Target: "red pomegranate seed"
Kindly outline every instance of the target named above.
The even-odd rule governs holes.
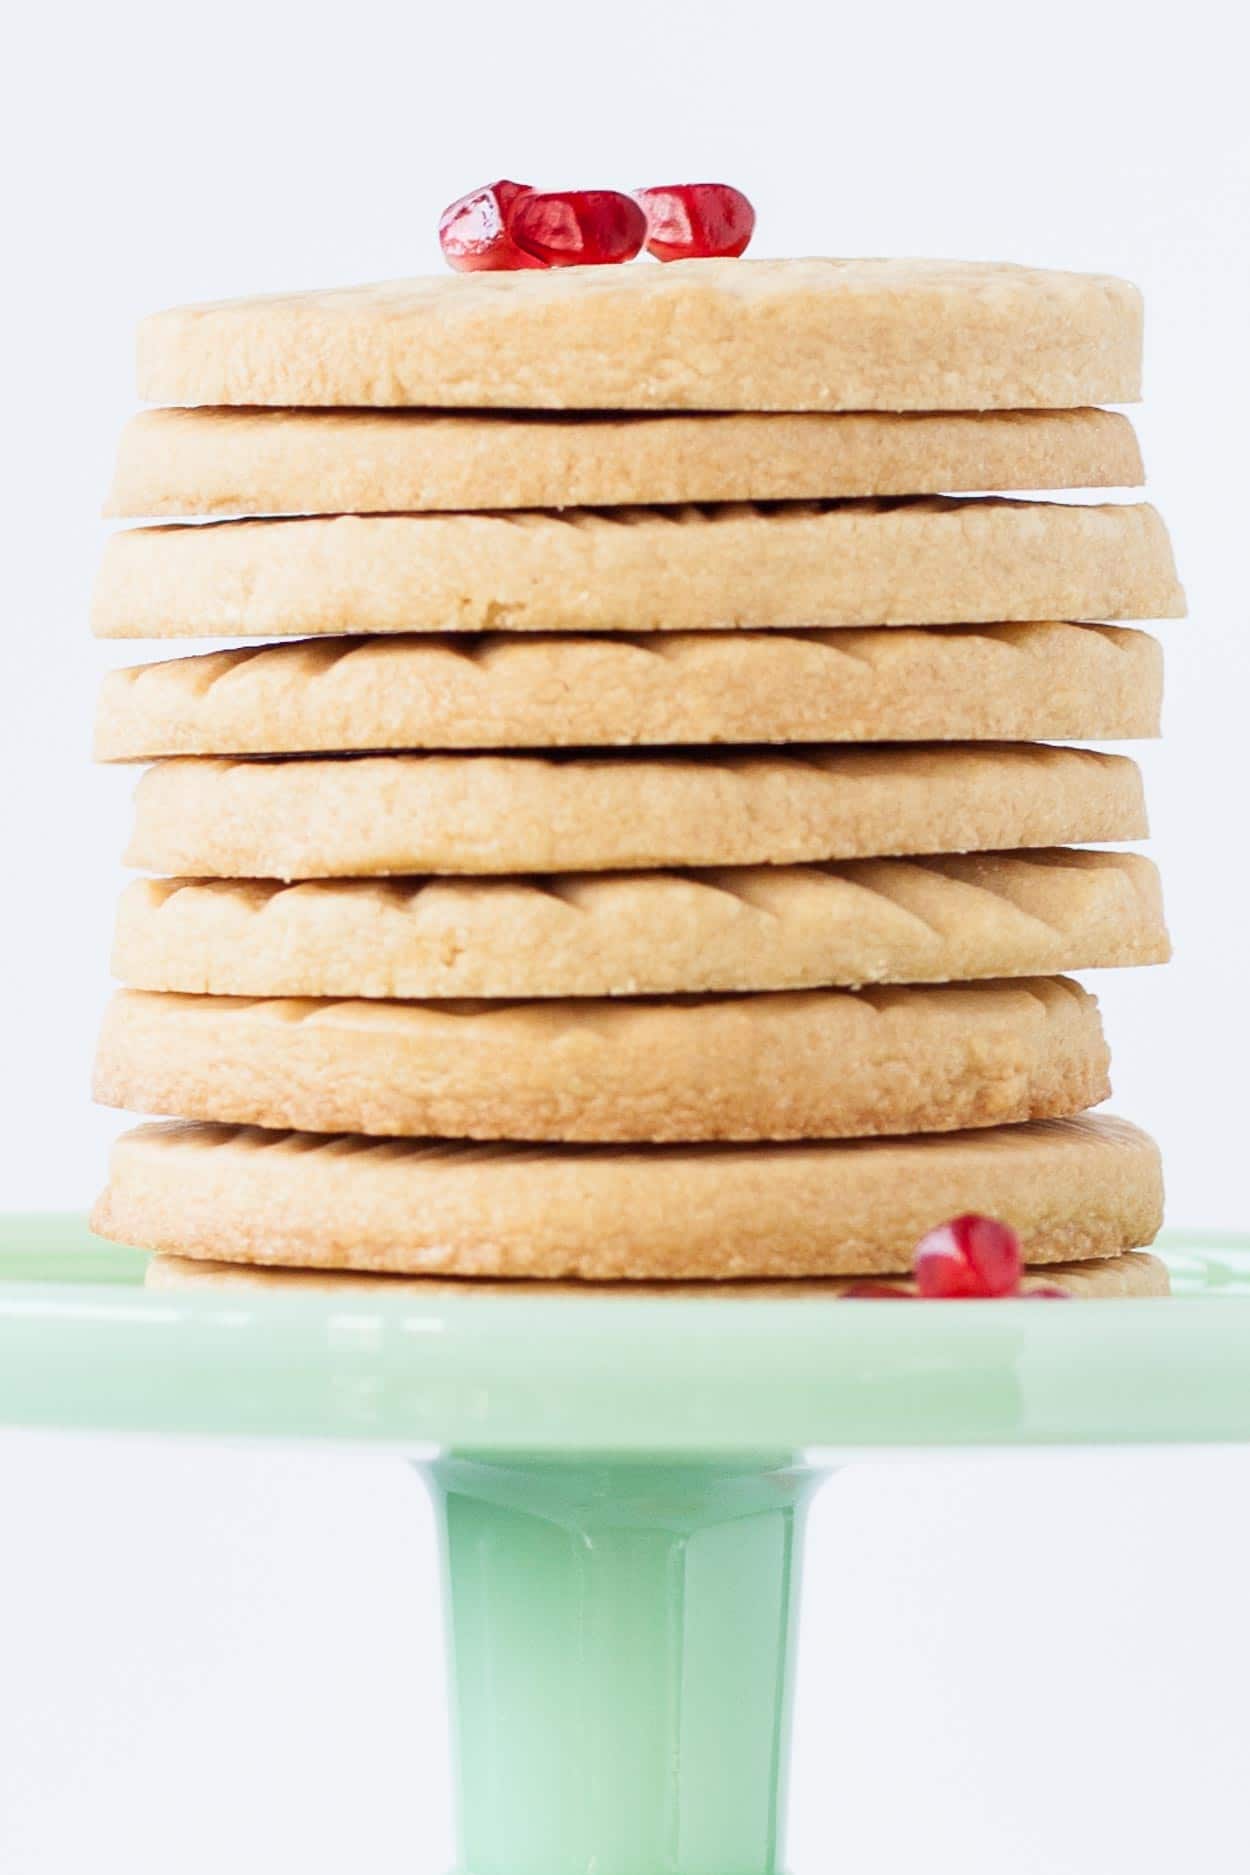
[[[1018,1238],[1012,1228],[995,1219],[967,1213],[927,1233],[916,1248],[913,1266],[920,1295],[935,1298],[981,1298],[1000,1297],[1017,1293],[1023,1266]]]
[[[635,192],[646,214],[648,229],[646,241],[648,252],[661,261],[700,257],[741,256],[751,238],[755,223],[755,211],[746,196],[730,185],[711,183],[654,187]]]
[[[560,193],[528,194],[516,203],[508,218],[511,238],[538,263],[553,266],[626,262],[640,251],[648,228],[644,211],[630,196],[606,189]]]
[[[519,247],[511,236],[508,220],[518,201],[531,193],[527,186],[503,179],[472,191],[447,207],[439,221],[439,238],[443,253],[453,270],[468,271],[529,269],[543,264]]]

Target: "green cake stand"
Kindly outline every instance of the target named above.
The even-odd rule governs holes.
[[[782,1868],[793,1637],[805,1503],[818,1481],[847,1459],[879,1453],[1250,1441],[1250,1237],[1170,1233],[1160,1246],[1172,1267],[1175,1298],[1049,1306],[1018,1302],[875,1305],[733,1294],[672,1297],[421,1288],[144,1290],[145,1257],[95,1240],[79,1217],[38,1215],[0,1223],[0,1422],[13,1426],[330,1443],[391,1451],[420,1465],[439,1505],[444,1552],[460,1861],[462,1875],[777,1875]]]

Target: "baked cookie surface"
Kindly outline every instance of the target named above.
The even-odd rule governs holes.
[[[106,545],[94,593],[92,627],[103,638],[275,637],[410,632],[671,631],[1166,618],[1183,615],[1184,603],[1165,526],[1150,504],[1093,504],[921,498],[915,500],[469,514],[380,515],[233,521],[132,529],[113,534]]]
[[[91,1219],[99,1234],[143,1248],[216,1260],[413,1274],[647,1280],[883,1274],[909,1270],[915,1243],[935,1223],[971,1210],[1003,1218],[1019,1232],[1026,1261],[1035,1264],[1110,1257],[1152,1242],[1161,1222],[1162,1188],[1158,1151],[1146,1135],[1123,1121],[1101,1116],[897,1139],[770,1145],[578,1147],[375,1140],[177,1123],[142,1127],[116,1141],[109,1184]]]
[[[259,881],[134,880],[122,895],[116,927],[112,967],[120,981],[139,988],[225,995],[319,997],[556,997],[786,989],[885,982],[937,982],[1165,962],[1170,952],[1158,876],[1152,861],[1130,852],[1051,850],[775,868],[488,879],[320,880],[288,885]]]
[[[1147,832],[1140,771],[1126,756],[1031,744],[948,744],[729,753],[392,756],[229,761],[212,758],[174,758],[147,770],[136,788],[134,829],[126,863],[143,870],[188,876],[285,879],[433,873],[489,874],[758,865],[1138,839]]]
[[[142,401],[170,404],[736,410],[955,410],[1059,408],[1132,402],[1140,395],[1141,299],[1133,285],[1107,276],[1040,270],[1005,264],[935,259],[737,259],[446,275],[180,307],[146,318],[139,329],[138,390]]]
[[[1144,479],[1140,451],[1127,417],[1098,409],[980,413],[696,414],[677,416],[399,411],[164,409],[141,412],[124,429],[106,513],[114,517],[278,515],[603,507],[998,491],[1137,486]]]
[[[731,1306],[735,1300],[818,1301],[840,1299],[851,1284],[837,1278],[775,1282],[750,1281],[652,1284],[637,1282],[624,1289],[619,1285],[549,1281],[389,1276],[271,1268],[158,1254],[151,1257],[145,1275],[145,1287],[164,1290],[257,1290],[274,1294],[363,1294],[420,1304],[424,1300],[558,1296],[601,1300],[610,1296],[682,1299],[718,1299]],[[1080,1299],[1128,1299],[1165,1296],[1170,1292],[1169,1271],[1161,1258],[1144,1251],[1129,1251],[1118,1255],[1079,1263],[1047,1265],[1041,1272],[1026,1271],[1021,1286],[1026,1295],[1043,1283]],[[858,1278],[852,1286],[877,1285],[915,1289],[909,1278]]]
[[[143,1113],[319,1132],[587,1142],[842,1138],[965,1128],[1072,1115],[1107,1098],[1109,1061],[1095,1000],[1067,978],[1007,984],[805,992],[669,1001],[426,1002],[246,1000],[122,991],[107,1013],[96,1059],[95,1096],[104,1103]]]
[[[94,748],[98,760],[145,760],[167,756],[830,741],[1001,740],[1108,740],[1157,734],[1162,693],[1162,650],[1150,635],[1121,628],[1050,623],[913,629],[582,636],[506,636],[311,640],[181,658],[113,671],[103,681]]]

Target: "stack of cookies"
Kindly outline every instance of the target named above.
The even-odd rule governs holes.
[[[153,762],[140,784],[129,863],[149,874],[124,894],[96,1086],[102,1101],[176,1119],[124,1135],[94,1222],[103,1233],[189,1262],[466,1278],[675,1282],[884,1277],[907,1271],[919,1235],[953,1214],[984,1211],[1016,1225],[1028,1260],[1083,1294],[1152,1292],[1162,1189],[1156,1148],[1130,1124],[1085,1112],[1108,1094],[1108,1057],[1094,998],[1060,972],[1162,961],[1168,944],[1151,862],[1103,846],[1146,834],[1139,772],[1127,756],[1061,745],[1155,735],[1162,687],[1157,642],[1114,621],[1179,616],[1184,606],[1163,524],[1149,505],[1008,499],[1012,491],[1126,488],[1143,479],[1131,424],[1103,408],[1139,395],[1140,305],[1134,289],[1110,278],[951,263],[715,260],[460,276],[187,308],[153,317],[140,331],[140,394],[156,404],[125,431],[109,512],[160,521],[112,536],[95,593],[94,629],[105,638],[242,639],[234,648],[115,671],[103,689],[96,752],[107,762]]]

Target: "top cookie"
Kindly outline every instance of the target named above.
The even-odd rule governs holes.
[[[1110,277],[966,261],[813,259],[715,260],[444,276],[182,307],[151,316],[139,327],[138,394],[152,403],[210,405],[793,411],[1061,408],[1135,401],[1140,395],[1141,301],[1133,285]]]

